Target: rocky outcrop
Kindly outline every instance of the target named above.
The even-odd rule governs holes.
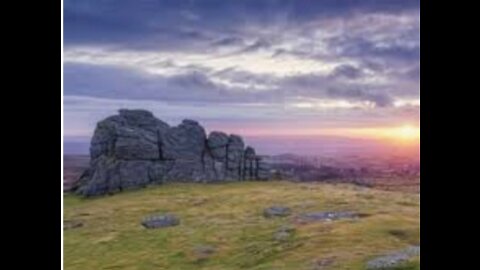
[[[129,110],[121,109],[118,115],[111,116],[98,123],[91,141],[90,152],[90,166],[83,174],[74,190],[79,194],[86,196],[99,195],[121,191],[126,189],[143,187],[150,184],[159,184],[165,182],[203,182],[226,181],[259,180],[267,180],[270,176],[269,168],[255,152],[253,148],[245,145],[243,139],[237,135],[228,135],[222,132],[213,131],[207,136],[205,130],[198,122],[191,120],[183,120],[181,124],[175,127],[171,127],[166,123],[154,117],[151,112],[143,110]]]

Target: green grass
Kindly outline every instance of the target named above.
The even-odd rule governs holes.
[[[320,269],[363,269],[365,262],[375,256],[419,242],[419,198],[418,194],[374,190],[347,185],[315,184],[305,184],[285,182],[240,182],[224,184],[169,184],[93,199],[84,199],[71,195],[64,195],[64,220],[82,220],[83,227],[64,230],[64,266],[65,270],[78,269],[199,269],[219,270],[232,269],[317,269],[314,262],[325,259],[333,259],[333,263]],[[357,211],[363,214],[361,219],[303,224],[295,223],[294,216],[301,213],[328,210],[346,210]],[[181,219],[181,224],[174,227],[151,230],[144,229],[139,223],[146,215],[164,212],[173,213]],[[262,216],[263,209],[275,204],[280,204],[293,208],[292,217],[267,219]],[[273,240],[273,234],[282,224],[293,224],[296,228],[295,234],[288,241],[280,242]],[[210,245],[216,248],[216,252],[207,257],[196,254],[194,248],[200,245]],[[419,269],[418,259],[399,269]]]

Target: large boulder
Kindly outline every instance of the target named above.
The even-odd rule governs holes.
[[[205,129],[196,122],[192,120],[184,120],[179,126],[168,129],[165,133],[162,144],[163,148],[163,159],[200,160],[205,147],[206,139]]]
[[[158,138],[155,133],[145,130],[138,128],[133,128],[121,127],[117,129],[117,134],[115,143],[114,148],[114,154],[117,159],[134,160],[151,160],[159,158]]]
[[[211,155],[215,160],[224,161],[227,155],[227,147],[229,140],[229,138],[227,134],[226,134],[222,132],[214,131],[209,134],[207,143],[209,150],[210,148]]]
[[[82,185],[78,188],[77,192],[86,196],[92,196],[121,191],[127,189],[133,189],[145,186],[154,181],[150,174],[153,163],[152,161],[138,160],[119,160],[109,157],[103,156],[98,158],[95,164],[95,168],[93,173],[89,179],[83,181]]]
[[[90,151],[90,166],[81,176],[74,189],[78,194],[86,196],[99,195],[166,182],[201,182],[268,179],[268,168],[262,163],[252,147],[245,147],[242,137],[235,135],[228,135],[222,132],[216,131],[211,132],[207,138],[205,130],[197,121],[185,119],[180,125],[173,127],[158,119],[149,111],[120,109],[118,115],[111,116],[97,123],[91,142]]]
[[[259,156],[256,156],[255,161],[255,169],[256,175],[255,173],[254,179],[261,180],[267,180],[271,178],[271,165],[263,161],[263,158]]]
[[[116,155],[118,159],[156,159],[159,155],[158,143],[165,132],[170,129],[168,125],[162,121],[154,117],[152,113],[144,110],[130,110],[120,109],[118,115],[111,116],[103,120],[98,123],[92,138],[90,149],[91,160],[93,161],[97,158],[103,155],[108,156]]]
[[[227,152],[227,156],[225,161],[226,165],[226,180],[242,180],[243,163],[244,145],[243,139],[239,136],[233,134],[228,137]]]
[[[252,147],[248,146],[247,146],[244,153],[244,163],[243,178],[247,180],[255,179],[256,165],[256,156],[255,151]]]

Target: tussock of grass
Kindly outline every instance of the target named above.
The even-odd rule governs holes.
[[[316,269],[315,261],[332,260],[331,264],[321,269],[362,269],[368,259],[390,250],[400,249],[410,244],[419,243],[419,219],[418,194],[392,192],[358,188],[348,185],[334,185],[318,183],[304,184],[285,182],[240,182],[224,184],[170,184],[93,199],[84,199],[69,195],[64,196],[64,220],[79,220],[84,226],[64,231],[64,269],[219,269]],[[295,224],[295,215],[316,211],[355,211],[362,214],[361,219]],[[180,225],[172,227],[150,230],[145,229],[139,224],[146,215],[166,212],[174,214],[180,218]],[[262,216],[263,209],[273,205],[283,205],[292,208],[292,216],[266,219]],[[280,225],[295,225],[295,234],[285,241],[275,241],[273,235]],[[206,256],[198,256],[194,248],[200,245],[215,246],[215,252]],[[413,261],[403,269],[418,269],[419,261]]]

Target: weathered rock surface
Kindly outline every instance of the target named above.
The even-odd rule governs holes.
[[[146,217],[141,223],[145,228],[150,229],[167,227],[179,225],[180,224],[180,220],[175,216],[171,214],[167,214],[163,215],[155,215]]]
[[[214,131],[209,134],[207,143],[212,157],[216,160],[222,161],[226,158],[227,152],[228,138],[229,140],[228,135],[222,132],[220,132]]]
[[[265,180],[270,178],[270,169],[255,152],[252,147],[246,147],[242,138],[237,135],[228,135],[222,132],[214,131],[207,136],[205,129],[196,121],[185,119],[180,125],[173,127],[155,117],[151,112],[143,110],[132,110],[120,109],[118,115],[111,116],[97,123],[90,147],[90,166],[83,174],[73,190],[77,193],[84,196],[90,196],[114,193],[126,189],[139,188],[151,184],[159,184],[165,182],[204,182],[254,180]]]
[[[420,246],[410,246],[407,248],[402,250],[396,251],[386,255],[375,258],[367,262],[367,269],[395,269],[412,258],[420,255]]]
[[[199,245],[194,248],[195,257],[196,255],[197,259],[204,259],[209,257],[216,252],[216,248],[214,246],[208,245]]]
[[[268,218],[275,217],[283,217],[287,216],[291,214],[291,209],[287,207],[279,206],[274,206],[264,209],[263,215]]]
[[[83,226],[83,222],[82,222],[78,220],[65,220],[63,225],[63,229],[66,230],[68,230],[78,228]]]
[[[314,264],[312,270],[320,270],[329,269],[329,268],[335,261],[335,257],[331,256],[333,257],[329,257],[322,259],[318,259],[314,261]]]
[[[243,172],[245,179],[249,179],[248,180],[257,178],[256,177],[257,168],[256,165],[256,156],[255,151],[252,147],[248,146],[245,150],[244,155],[244,172]]]
[[[300,221],[306,222],[317,221],[331,221],[341,219],[352,219],[360,217],[357,213],[348,211],[341,211],[337,212],[331,211],[327,211],[325,212],[318,212],[303,214],[299,216]]]

